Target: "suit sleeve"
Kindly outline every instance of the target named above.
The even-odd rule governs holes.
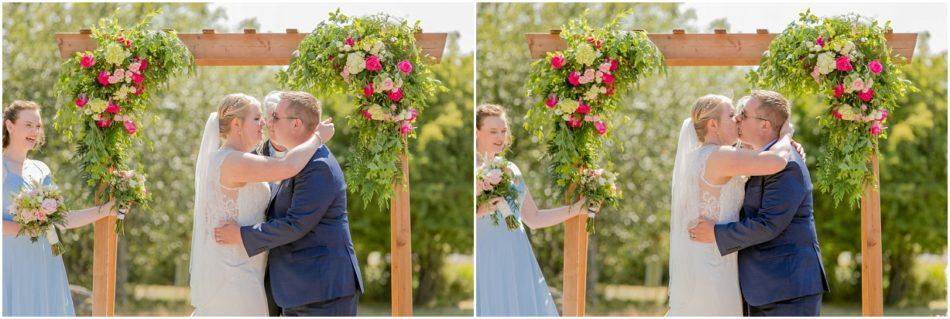
[[[333,179],[328,165],[320,160],[309,164],[295,177],[295,181],[291,204],[286,215],[280,218],[273,219],[261,224],[259,228],[252,226],[241,226],[241,235],[244,246],[249,256],[253,256],[263,252],[295,241],[301,238],[313,229],[321,220],[335,199],[336,192],[332,184]]]
[[[724,255],[771,240],[783,232],[791,222],[805,196],[804,178],[797,163],[791,161],[782,171],[765,179],[763,187],[762,203],[757,213],[739,221],[714,226],[714,232],[717,245],[721,254]]]

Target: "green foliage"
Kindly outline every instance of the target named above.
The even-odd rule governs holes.
[[[809,11],[800,14],[800,20],[794,22],[770,43],[769,49],[763,56],[758,70],[750,72],[749,81],[757,86],[773,88],[789,94],[819,94],[830,104],[829,110],[817,116],[819,124],[827,133],[826,142],[829,146],[819,159],[818,170],[815,176],[817,189],[832,195],[836,202],[844,200],[853,205],[860,202],[866,183],[875,183],[869,157],[878,151],[878,138],[886,138],[883,125],[889,113],[896,109],[898,99],[914,89],[899,67],[900,60],[891,57],[891,49],[886,46],[885,32],[889,29],[889,21],[882,26],[876,22],[854,15],[820,19]],[[872,70],[871,63],[878,63],[884,71]]]
[[[329,19],[321,23],[301,43],[287,70],[278,74],[278,81],[289,87],[317,93],[345,94],[354,98],[358,112],[348,116],[348,125],[358,130],[358,147],[352,155],[355,160],[349,163],[346,175],[348,186],[362,198],[365,206],[375,199],[379,205],[385,205],[392,194],[392,185],[400,180],[399,155],[407,151],[408,139],[412,132],[412,124],[436,92],[444,88],[434,77],[426,64],[420,48],[416,46],[414,34],[420,29],[418,20],[412,27],[407,21],[383,14],[361,17],[348,17],[338,11],[329,14]],[[403,63],[408,63],[410,71],[401,68]]]

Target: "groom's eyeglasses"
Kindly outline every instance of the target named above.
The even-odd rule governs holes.
[[[750,118],[748,116],[744,111],[743,112],[739,112],[741,113],[736,117],[741,121],[744,121]],[[760,120],[767,121],[769,120],[764,118],[758,117],[753,117],[751,118]]]
[[[275,122],[284,119],[292,119],[290,120],[296,119],[300,119],[297,117],[284,117],[282,118],[278,116],[276,112],[275,112],[271,114],[271,121]]]

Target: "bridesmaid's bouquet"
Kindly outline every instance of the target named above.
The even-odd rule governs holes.
[[[9,208],[13,216],[13,221],[20,225],[18,236],[28,234],[32,242],[36,242],[41,234],[46,234],[47,239],[51,245],[53,255],[58,256],[65,252],[65,248],[59,240],[57,226],[65,227],[67,215],[69,211],[64,202],[64,197],[55,185],[43,185],[40,181],[29,182],[32,189],[24,189],[13,195],[11,204]]]
[[[508,199],[516,199],[518,195],[514,183],[514,175],[509,166],[509,162],[502,157],[497,157],[492,160],[485,160],[478,170],[477,178],[482,190],[478,195],[476,204],[481,205],[489,201],[493,198],[500,197],[504,199],[498,206],[496,212],[491,215],[496,226],[501,218],[505,220],[508,230],[513,230],[520,227],[520,223],[514,214],[508,204]]]
[[[145,185],[145,176],[130,170],[117,170],[112,173],[113,177],[110,181],[111,194],[113,198],[119,206],[115,231],[120,234],[124,234],[124,221],[126,213],[130,210],[133,204],[144,204],[151,197]]]
[[[585,229],[589,232],[594,232],[595,228],[594,219],[596,215],[596,211],[593,207],[598,203],[604,203],[616,205],[621,195],[621,191],[616,184],[616,177],[614,173],[601,169],[583,169],[581,172],[579,189],[586,199],[588,204],[588,218]]]

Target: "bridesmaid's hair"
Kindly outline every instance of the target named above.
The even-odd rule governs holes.
[[[230,123],[235,119],[243,119],[248,113],[250,107],[256,107],[260,110],[261,104],[257,99],[251,96],[241,93],[236,93],[225,96],[218,106],[219,135],[223,138],[230,130]]]
[[[731,107],[731,99],[722,95],[708,94],[697,99],[694,103],[692,109],[692,119],[694,128],[698,137],[701,142],[705,142],[705,136],[707,132],[706,126],[709,121],[718,121],[720,115],[722,111],[721,106]]]
[[[476,118],[476,129],[480,130],[483,124],[485,119],[489,117],[500,117],[504,122],[507,129],[509,125],[505,109],[501,106],[496,104],[485,103],[487,104],[482,104],[477,107]],[[512,142],[512,135],[509,129],[508,136],[505,147],[511,146]]]
[[[36,110],[38,113],[40,109],[40,105],[32,101],[19,100],[15,100],[3,110],[3,118],[6,120],[10,120],[13,124],[18,120],[20,111],[27,110]],[[10,134],[5,125],[3,126],[3,148],[6,148],[10,142]],[[45,143],[45,132],[41,129],[38,135],[37,142],[33,148],[38,148]]]

